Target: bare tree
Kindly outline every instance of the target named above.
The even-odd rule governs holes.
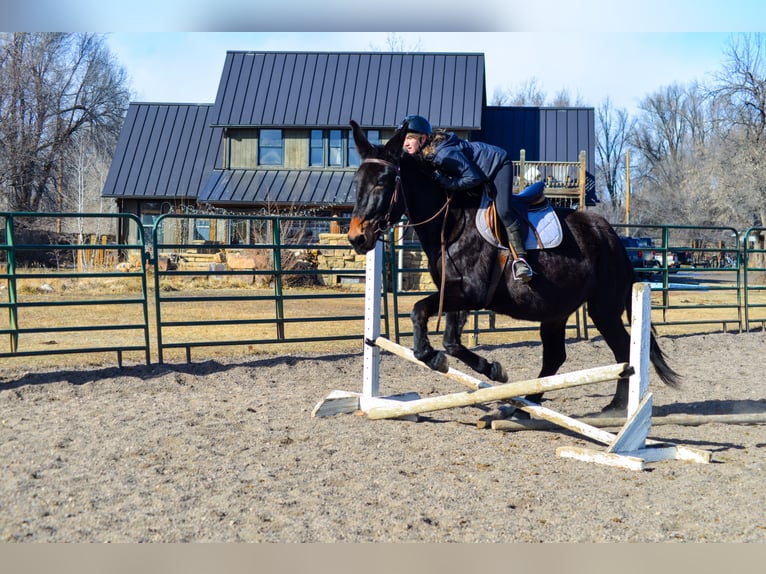
[[[555,107],[583,107],[586,105],[579,94],[573,99],[567,88],[561,88],[554,96],[548,105]]]
[[[524,82],[516,91],[496,89],[493,95],[492,105],[519,106],[542,106],[545,104],[546,94],[539,85],[538,79],[534,77]]]
[[[370,51],[375,52],[387,51],[392,52],[422,52],[422,43],[419,37],[416,42],[408,45],[403,36],[394,32],[389,32],[386,37],[385,48],[382,49],[378,46],[371,44],[369,46]]]
[[[0,35],[0,189],[5,193],[7,209],[21,211],[60,210],[72,189],[68,184],[66,167],[69,153],[75,153],[74,136],[88,127],[101,143],[113,147],[130,97],[124,70],[118,66],[99,35],[80,33],[11,33]]]
[[[763,225],[766,219],[766,34],[744,34],[732,37],[723,66],[717,76],[713,92],[719,107],[721,120],[717,134],[725,144],[723,153],[719,157],[720,184],[717,208],[738,226]]]
[[[639,218],[653,222],[673,221],[680,223],[688,223],[699,214],[699,205],[692,200],[700,193],[710,193],[714,181],[712,176],[708,140],[713,122],[703,89],[697,84],[682,86],[677,84],[662,88],[646,97],[640,104],[640,112],[631,135],[631,145],[636,151],[636,169],[632,173],[633,188],[640,197],[633,196],[642,207]]]
[[[595,146],[596,158],[596,176],[599,189],[603,190],[602,200],[608,199],[612,204],[617,205],[625,198],[625,157],[628,147],[628,142],[633,126],[626,109],[613,109],[611,101],[608,96],[596,110],[596,142]]]

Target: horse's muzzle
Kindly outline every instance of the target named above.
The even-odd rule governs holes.
[[[347,236],[350,243],[357,254],[366,254],[371,248],[370,244],[374,243],[375,238],[372,238],[372,240],[368,237],[369,223],[357,217],[353,217],[350,223],[348,235]]]

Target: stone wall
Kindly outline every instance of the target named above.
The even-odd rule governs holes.
[[[342,270],[360,270],[364,271],[366,263],[366,256],[356,254],[350,245],[346,233],[321,233],[319,237],[319,246],[316,251],[318,270],[330,270],[339,271],[341,273],[320,275],[321,284],[332,286],[343,284],[355,285],[363,285],[365,281],[364,275],[353,274],[343,275]],[[322,246],[338,246],[330,249],[322,249]]]
[[[324,233],[319,235],[320,245],[317,251],[317,265],[319,270],[328,269],[339,271],[341,273],[323,275],[321,277],[324,285],[364,285],[364,275],[344,275],[341,270],[365,270],[366,256],[356,254],[351,247],[345,234]],[[432,291],[436,289],[428,272],[407,272],[402,274],[401,281],[401,289],[405,291],[412,290],[423,290]],[[422,252],[408,250],[404,252],[403,263],[403,268],[413,268],[426,267],[425,257]],[[338,248],[328,249],[322,249],[321,245],[338,246]]]

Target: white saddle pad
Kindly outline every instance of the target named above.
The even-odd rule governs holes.
[[[560,221],[552,206],[546,208],[528,212],[527,216],[531,225],[525,238],[525,246],[526,250],[539,249],[538,241],[532,227],[536,229],[544,249],[556,247],[560,244],[563,238],[563,234]],[[504,248],[495,237],[487,222],[487,210],[492,200],[487,194],[483,194],[481,204],[476,217],[476,225],[481,235],[489,242],[500,248]]]

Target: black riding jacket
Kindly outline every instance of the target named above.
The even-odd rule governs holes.
[[[431,162],[437,170],[434,176],[435,181],[442,187],[450,191],[462,190],[476,187],[487,181],[492,181],[497,173],[504,164],[512,162],[507,152],[501,148],[482,142],[470,142],[462,139],[449,131],[443,141],[436,140],[433,151],[423,157]]]

